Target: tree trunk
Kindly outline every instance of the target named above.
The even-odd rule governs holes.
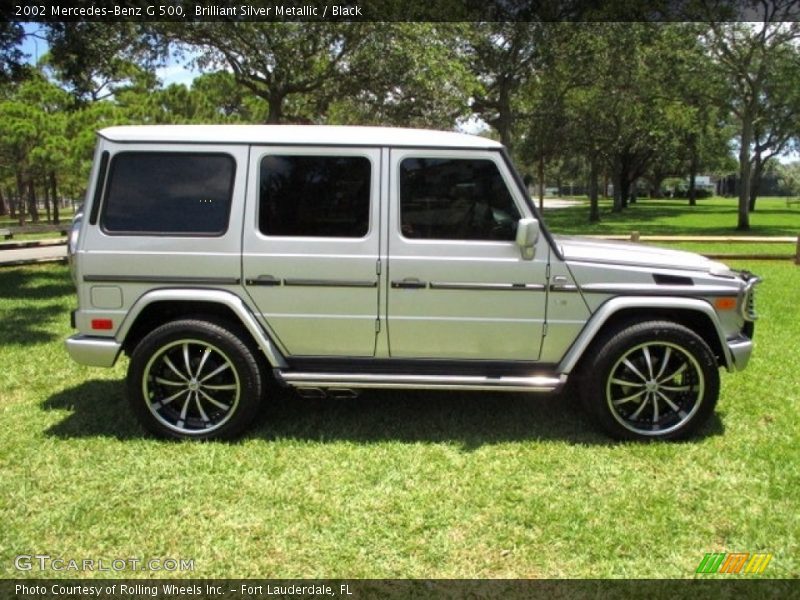
[[[603,197],[607,199],[609,196],[608,190],[609,184],[609,180],[608,173],[604,171],[603,176]]]
[[[17,210],[18,224],[21,226],[25,224],[25,207],[24,203],[25,191],[25,186],[22,173],[18,170],[16,174],[17,192]]]
[[[507,149],[510,154],[513,142],[511,133],[513,128],[510,95],[508,87],[508,83],[505,79],[500,82],[498,101],[498,116],[494,121],[495,126],[500,136],[500,141]]]
[[[545,189],[544,172],[544,157],[542,154],[539,158],[538,167],[538,172],[537,172],[539,188],[539,208],[542,212],[544,208],[544,193]]]
[[[0,189],[0,216],[5,216],[7,213],[7,211],[5,199],[1,188]]]
[[[750,145],[752,141],[753,126],[752,119],[749,114],[744,114],[742,120],[742,131],[740,143],[739,164],[740,175],[738,201],[738,219],[737,230],[750,230],[749,213],[750,167]]]
[[[696,206],[696,186],[697,164],[696,152],[693,151],[691,160],[690,164],[689,183],[688,197],[690,206]]]
[[[28,181],[28,214],[30,215],[32,223],[39,223],[39,208],[36,204],[36,187],[33,182],[33,176]]]
[[[46,180],[45,180],[43,188],[44,196],[44,201],[46,217],[46,222],[51,222],[50,196],[50,192],[49,187]]]
[[[750,212],[756,211],[756,201],[761,180],[766,161],[762,160],[760,153],[757,153],[754,162],[749,189],[749,194],[748,207]]]
[[[620,202],[622,209],[627,208],[629,203],[629,183],[627,179],[624,175],[620,175]]]
[[[656,199],[662,198],[661,185],[663,181],[663,177],[659,176],[653,178],[650,182],[650,197]]]
[[[613,212],[621,212],[623,208],[623,186],[622,182],[623,178],[620,171],[615,175],[614,182],[613,205]]]
[[[283,116],[283,108],[284,96],[279,94],[272,94],[268,100],[268,113],[266,121],[267,124],[278,124],[282,122]]]
[[[590,166],[589,191],[590,209],[589,222],[596,222],[600,221],[600,217],[598,201],[598,172],[596,160],[592,160]]]
[[[759,173],[759,169],[756,165],[751,174],[751,178],[748,193],[748,211],[751,212],[755,211],[756,205],[757,192],[759,184],[760,175]]]
[[[51,171],[49,176],[50,192],[53,204],[53,223],[57,225],[60,224],[60,220],[59,201],[57,193],[57,182],[55,172]]]

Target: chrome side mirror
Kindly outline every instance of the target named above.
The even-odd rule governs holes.
[[[516,233],[516,242],[520,249],[523,260],[532,260],[534,256],[534,248],[538,238],[540,229],[538,220],[531,218],[524,218],[519,220]]]

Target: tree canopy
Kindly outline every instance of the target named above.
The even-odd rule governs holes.
[[[762,22],[736,23],[711,15],[703,22],[559,22],[527,21],[470,23],[340,22],[51,23],[39,26],[50,50],[36,66],[26,66],[20,45],[27,33],[18,22],[0,24],[0,189],[14,208],[35,219],[36,198],[79,194],[90,164],[95,130],[110,123],[314,123],[392,125],[451,129],[469,122],[485,128],[482,133],[502,140],[526,172],[534,172],[542,194],[546,178],[578,180],[592,199],[590,219],[598,219],[597,200],[601,181],[613,183],[614,210],[624,210],[642,188],[657,196],[666,177],[687,178],[690,204],[695,202],[694,181],[699,173],[729,174],[734,153],[738,158],[738,227],[747,228],[759,180],[772,158],[798,145],[800,137],[800,25],[790,18],[791,1],[778,0],[763,6]],[[165,84],[158,79],[158,68],[178,60],[202,73],[189,84]]]

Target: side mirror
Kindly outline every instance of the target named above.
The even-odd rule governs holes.
[[[522,258],[526,260],[532,260],[534,256],[534,248],[539,235],[539,224],[538,220],[531,218],[524,218],[519,220],[517,227],[516,238],[516,244],[520,247]]]

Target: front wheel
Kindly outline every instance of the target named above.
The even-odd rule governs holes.
[[[645,440],[686,438],[693,434],[712,414],[719,395],[719,373],[715,356],[702,338],[684,326],[668,321],[638,322],[611,333],[599,341],[583,370],[581,393],[584,407],[600,426],[615,438]]]
[[[128,398],[132,408],[142,424],[150,431],[160,436],[182,439],[209,439],[234,437],[253,421],[258,409],[262,392],[262,374],[253,352],[241,334],[231,327],[203,320],[187,319],[168,323],[154,330],[139,343],[132,354],[127,377]]]

